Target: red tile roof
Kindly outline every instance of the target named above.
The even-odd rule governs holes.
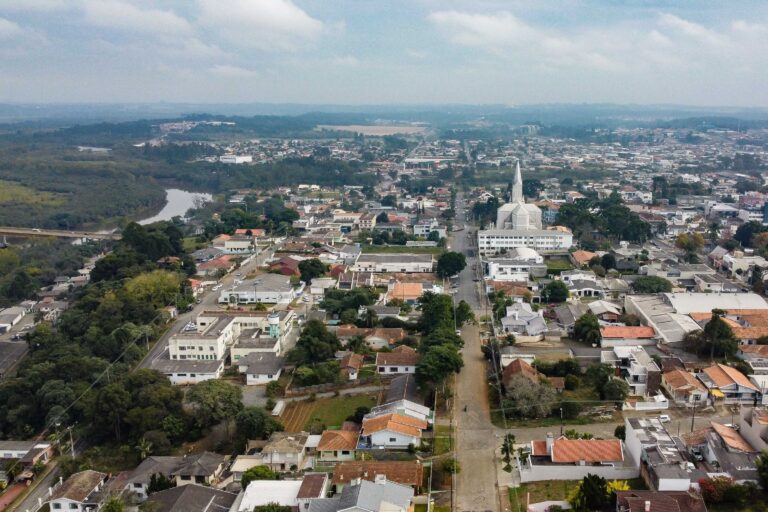
[[[381,352],[377,353],[376,362],[376,366],[415,366],[420,360],[420,355],[412,348],[405,345],[402,345],[397,347],[390,352]]]
[[[359,435],[358,431],[336,430],[327,430],[323,432],[317,448],[318,451],[354,450],[356,448]]]
[[[563,436],[554,440],[551,457],[553,462],[564,463],[573,463],[581,461],[590,462],[611,462],[624,460],[621,440],[616,439],[608,440],[603,440],[591,439],[587,440],[579,439],[568,439]]]
[[[703,373],[707,375],[718,388],[722,388],[735,383],[741,386],[755,391],[759,391],[757,387],[744,375],[734,368],[721,364],[717,364],[703,369]]]
[[[601,334],[603,338],[615,338],[634,339],[651,338],[655,336],[655,330],[649,326],[603,326],[601,329]]]
[[[332,481],[333,485],[346,484],[357,478],[375,482],[375,475],[385,475],[388,481],[415,487],[421,487],[423,478],[423,465],[418,461],[353,461],[340,463],[334,468]]]
[[[363,435],[367,435],[384,430],[398,432],[406,435],[415,436],[420,436],[422,431],[428,427],[428,422],[415,418],[395,413],[391,413],[363,420]]]

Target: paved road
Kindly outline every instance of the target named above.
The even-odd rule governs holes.
[[[27,510],[33,510],[38,504],[38,498],[44,502],[47,499],[49,487],[52,487],[58,478],[59,472],[58,466],[53,469],[52,471],[41,480],[35,484],[36,486],[25,498],[14,507],[9,509],[8,512],[23,512]]]
[[[462,469],[456,478],[456,496],[455,510],[464,512],[477,511],[499,511],[496,484],[496,465],[494,461],[496,430],[490,419],[488,395],[486,381],[486,367],[481,350],[480,334],[478,326],[468,325],[462,329],[464,369],[456,376],[455,395],[456,455]],[[472,254],[468,229],[453,233],[450,243],[452,250],[468,255],[468,265],[459,275],[455,298],[456,303],[464,299],[480,316],[480,290],[473,267],[477,261]],[[457,198],[456,219],[464,219],[463,199],[460,193]]]
[[[116,233],[100,232],[69,231],[31,228],[4,227],[0,227],[0,236],[37,237],[46,237],[69,238],[81,239],[86,238],[96,240],[96,239],[117,240],[122,236]]]
[[[218,298],[220,295],[220,290],[216,291],[208,290],[201,299],[201,303],[196,305],[191,312],[180,314],[174,323],[150,350],[137,368],[151,368],[153,361],[163,358],[167,358],[168,341],[172,334],[178,331],[179,326],[186,324],[195,319],[202,311],[218,308]],[[226,287],[232,285],[238,274],[245,276],[250,272],[254,271],[268,259],[274,255],[275,247],[270,247],[261,253],[251,261],[232,274],[227,275],[218,282]]]

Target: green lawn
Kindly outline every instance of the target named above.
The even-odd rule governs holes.
[[[366,394],[357,395],[343,396],[317,399],[311,415],[307,422],[306,426],[308,429],[312,422],[317,421],[325,425],[329,429],[341,426],[345,419],[353,414],[358,407],[366,407],[371,408],[378,404],[376,398]]]
[[[451,427],[448,425],[436,425],[434,428],[434,439],[433,454],[437,456],[445,454],[451,451]]]
[[[196,235],[191,237],[186,237],[182,239],[183,247],[186,252],[194,252],[207,244],[202,244],[198,242]]]
[[[365,245],[361,247],[363,253],[385,253],[392,254],[399,253],[422,254],[433,254],[438,255],[443,253],[445,249],[438,247],[413,247],[401,246]]]
[[[527,496],[530,492],[530,503],[537,503],[542,501],[557,500],[566,500],[569,494],[579,481],[564,481],[554,480],[550,481],[533,482],[509,489],[509,493],[511,508],[511,512],[521,512],[526,510]],[[640,478],[627,481],[631,489],[646,489],[644,482]]]
[[[547,272],[551,274],[558,274],[563,271],[570,270],[574,268],[570,261],[566,259],[550,259],[545,262],[547,268]]]

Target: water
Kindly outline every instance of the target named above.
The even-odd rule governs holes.
[[[177,189],[166,189],[166,204],[162,210],[157,214],[151,217],[138,221],[139,224],[145,225],[160,221],[167,221],[176,216],[184,217],[187,211],[195,206],[195,202],[197,198],[201,198],[206,201],[212,201],[212,195],[205,193],[195,193]]]

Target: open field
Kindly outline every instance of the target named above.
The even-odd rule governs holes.
[[[61,205],[66,201],[60,195],[49,192],[41,191],[10,181],[4,180],[0,180],[0,205],[13,204],[22,204],[52,206]]]
[[[319,130],[346,131],[360,133],[367,136],[385,136],[398,134],[407,135],[421,134],[426,131],[426,127],[420,126],[406,126],[384,125],[319,125],[315,128]]]
[[[357,407],[374,407],[378,402],[377,396],[370,394],[361,394],[326,398],[321,398],[314,401],[301,400],[289,403],[279,420],[288,432],[296,432],[308,429],[312,423],[325,425],[326,428],[335,428],[340,427],[347,417],[353,415]]]
[[[512,512],[526,511],[526,503],[537,503],[542,501],[557,500],[566,500],[579,481],[565,481],[554,480],[548,481],[534,482],[523,484],[516,488],[510,488],[509,493],[511,508]],[[631,489],[641,490],[646,488],[644,482],[640,478],[627,481]],[[528,500],[528,494],[530,494],[530,500]]]

